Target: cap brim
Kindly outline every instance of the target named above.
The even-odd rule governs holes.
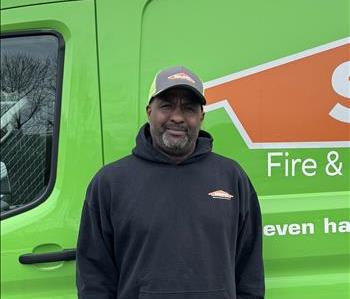
[[[170,86],[164,89],[159,91],[153,95],[150,99],[150,102],[154,97],[158,96],[164,92],[170,90],[168,89],[176,88],[180,87],[191,91],[195,94],[196,97],[195,97],[201,105],[206,105],[206,100],[204,96],[195,88],[189,85],[185,84],[180,84],[176,85]]]

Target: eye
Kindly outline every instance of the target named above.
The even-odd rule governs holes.
[[[197,111],[197,106],[191,105],[186,105],[185,107],[185,111],[191,113],[196,113]]]
[[[158,106],[162,109],[171,109],[172,107],[173,106],[169,103],[164,102],[166,103],[162,103]]]

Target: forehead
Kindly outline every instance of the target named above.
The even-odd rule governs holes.
[[[170,89],[165,91],[159,95],[154,98],[160,101],[165,101],[176,102],[180,100],[184,103],[190,103],[196,105],[200,105],[199,100],[198,102],[197,96],[194,92],[184,88],[172,88]]]

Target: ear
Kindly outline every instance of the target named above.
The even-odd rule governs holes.
[[[149,120],[150,116],[152,109],[151,105],[150,104],[146,106],[146,112]]]
[[[200,119],[201,122],[203,122],[205,114],[206,113],[202,111]]]

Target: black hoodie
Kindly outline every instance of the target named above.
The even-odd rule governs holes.
[[[104,167],[98,172],[89,185],[83,209],[77,248],[77,285],[79,298],[88,299],[254,299],[264,298],[264,277],[262,252],[261,214],[256,194],[247,176],[236,162],[211,152],[212,138],[208,133],[201,131],[193,154],[179,165],[153,148],[149,131],[149,125],[145,124],[137,135],[137,144],[131,155]]]

